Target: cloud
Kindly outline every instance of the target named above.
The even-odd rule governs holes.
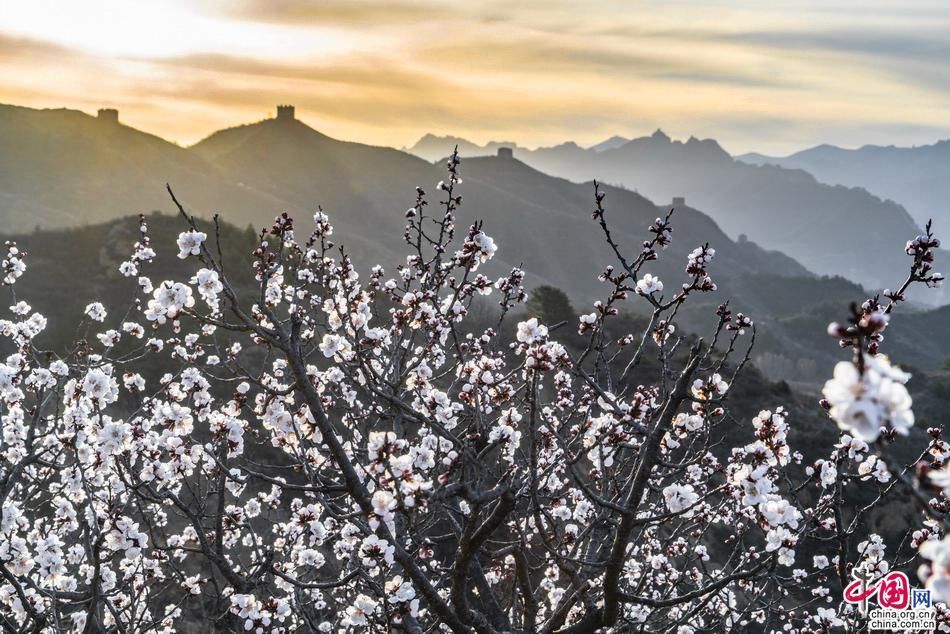
[[[487,34],[476,39],[461,39],[421,46],[415,49],[414,56],[417,61],[434,60],[459,68],[464,72],[493,70],[505,73],[520,72],[524,73],[577,71],[607,73],[628,72],[632,69],[669,67],[661,55],[626,50],[614,50],[590,44],[578,45],[568,42],[558,42],[536,37],[502,37]]]
[[[198,6],[206,12],[244,20],[269,23],[300,25],[314,24],[323,25],[346,25],[372,28],[373,25],[388,24],[412,25],[424,21],[435,21],[444,20],[447,14],[455,12],[451,5],[430,2],[363,0],[329,0],[316,2],[304,0],[239,0],[222,5],[218,2],[199,1]]]
[[[753,87],[787,87],[795,85],[791,82],[777,77],[763,76],[758,76],[751,74],[746,74],[710,71],[683,71],[681,72],[661,72],[653,75],[658,78],[689,84],[700,84],[729,85]],[[796,85],[801,87],[800,83]]]
[[[881,0],[872,11],[857,12],[858,0],[781,0],[751,4],[730,0],[593,0],[503,1],[445,4],[427,0],[320,0],[207,0],[176,4],[173,23],[189,36],[172,47],[155,43],[167,34],[138,27],[114,47],[90,48],[88,38],[64,37],[62,24],[42,37],[41,23],[28,38],[0,17],[0,100],[29,105],[80,107],[88,111],[105,104],[123,107],[122,120],[188,144],[218,128],[270,116],[274,103],[295,102],[300,117],[335,137],[401,146],[428,132],[460,134],[482,141],[505,136],[527,145],[553,144],[568,139],[589,144],[616,133],[639,134],[660,126],[678,136],[717,136],[731,150],[795,148],[828,140],[843,142],[864,133],[875,143],[939,132],[947,119],[950,43],[941,37],[950,18],[950,9],[928,0]],[[123,3],[124,19],[134,22],[135,11]]]
[[[781,49],[830,52],[847,54],[852,53],[880,58],[914,60],[950,59],[950,41],[946,36],[946,31],[930,31],[917,29],[904,33],[892,29],[850,30],[809,30],[789,31],[781,30],[742,32],[723,35],[719,37],[736,42]]]
[[[64,56],[76,54],[73,50],[53,43],[30,38],[13,36],[0,32],[0,63],[16,61],[23,61],[30,62],[56,60],[62,59]]]
[[[195,54],[178,57],[140,60],[158,66],[174,67],[181,72],[200,71],[228,75],[244,75],[267,79],[285,79],[319,83],[376,88],[385,88],[403,91],[421,88],[432,84],[432,75],[426,72],[405,68],[397,64],[381,61],[377,58],[354,56],[328,63],[281,63],[245,57],[216,54]]]

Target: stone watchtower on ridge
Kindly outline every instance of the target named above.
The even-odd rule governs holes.
[[[118,110],[110,108],[100,108],[97,113],[97,118],[100,123],[111,125],[118,125]]]
[[[287,122],[295,120],[295,109],[293,105],[277,105],[277,114],[276,118],[278,121]]]

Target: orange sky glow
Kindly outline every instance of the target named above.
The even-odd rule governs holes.
[[[538,1],[469,3],[274,0],[91,0],[71,2],[33,0],[6,5],[0,13],[0,102],[39,107],[69,107],[91,112],[102,106],[119,107],[123,122],[187,146],[219,128],[271,117],[274,103],[295,103],[299,119],[337,138],[402,147],[428,132],[464,136],[475,141],[508,140],[533,147],[570,140],[590,145],[614,134],[637,136],[661,127],[674,137],[715,137],[730,151],[788,152],[821,142],[852,146],[870,143],[912,145],[950,136],[950,37],[950,7],[938,1],[776,0],[764,3],[730,0]]]

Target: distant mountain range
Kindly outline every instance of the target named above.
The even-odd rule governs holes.
[[[503,147],[516,149],[520,152],[532,152],[526,148],[521,148],[516,142],[506,142],[492,141],[482,145],[477,144],[460,137],[452,136],[440,136],[432,134],[427,134],[422,137],[411,147],[402,149],[429,161],[435,161],[446,157],[456,146],[460,154],[464,156],[478,156],[497,153],[498,149]],[[616,135],[585,149],[595,152],[618,148],[630,142],[631,139]],[[573,143],[568,143],[564,145],[583,149]]]
[[[292,212],[305,226],[319,204],[329,213],[337,229],[335,237],[363,262],[394,264],[403,259],[404,211],[414,202],[416,185],[429,190],[436,210],[436,183],[445,177],[444,168],[398,150],[340,141],[319,133],[291,116],[225,129],[186,149],[121,124],[70,110],[36,110],[4,105],[0,109],[0,210],[5,234],[20,233],[38,227],[64,227],[95,223],[150,210],[175,211],[164,189],[167,181],[190,209],[206,218],[217,212],[232,225],[261,227],[282,211]],[[462,161],[464,203],[457,222],[461,231],[474,220],[485,220],[485,229],[501,246],[493,271],[501,273],[523,264],[532,284],[549,283],[564,289],[576,300],[600,297],[595,277],[610,260],[591,215],[594,187],[549,176],[519,161],[491,156]],[[690,250],[708,240],[718,249],[716,268],[721,286],[741,292],[743,277],[752,273],[779,276],[814,277],[807,269],[783,254],[766,251],[751,242],[737,243],[729,239],[711,218],[693,209],[678,211],[674,244],[653,268],[675,288]],[[617,238],[635,253],[653,219],[668,210],[631,191],[608,187],[606,201]]]
[[[939,228],[950,227],[950,210],[947,203],[950,198],[950,140],[943,140],[931,145],[908,147],[866,145],[857,149],[846,149],[830,145],[821,145],[784,157],[772,157],[754,153],[737,156],[740,161],[757,165],[776,165],[788,168],[806,170],[822,182],[862,187],[876,195],[901,202],[920,225],[933,218]]]
[[[733,238],[747,237],[768,248],[781,250],[820,274],[840,274],[873,289],[893,284],[894,274],[907,266],[902,252],[904,241],[921,230],[902,205],[881,199],[862,189],[822,183],[805,171],[774,166],[758,166],[735,160],[715,140],[691,138],[685,142],[675,141],[658,129],[653,135],[626,141],[612,138],[603,149],[583,148],[572,142],[533,150],[514,146],[513,156],[544,172],[579,182],[596,179],[634,190],[669,207],[674,198],[686,199],[675,206],[686,204],[706,212]],[[486,153],[500,144],[479,147],[447,136],[443,140],[443,156],[456,143],[474,153]],[[426,155],[436,155],[437,137],[424,137]]]
[[[170,182],[195,209],[207,214],[221,210],[234,224],[258,223],[283,209],[308,214],[317,203],[341,216],[338,222],[349,224],[349,245],[369,253],[398,251],[403,209],[412,202],[412,186],[436,183],[443,169],[399,150],[340,141],[317,132],[292,116],[220,131],[188,149],[120,124],[111,117],[98,118],[70,110],[40,110],[0,105],[0,209],[10,231],[101,221],[134,212],[168,208],[163,183]],[[650,207],[650,216],[667,210],[675,197],[684,197],[677,215],[685,215],[685,207],[704,210],[734,240],[750,239],[768,249],[783,251],[818,274],[839,274],[873,289],[893,284],[894,274],[906,267],[901,245],[920,230],[904,209],[895,203],[882,201],[863,190],[822,184],[805,172],[770,166],[755,166],[734,160],[713,140],[674,141],[658,130],[653,136],[629,140],[617,136],[588,149],[572,143],[534,150],[514,147],[514,156],[544,175],[509,160],[499,173],[511,188],[502,192],[497,183],[473,183],[467,193],[472,217],[497,218],[500,224],[509,223],[517,244],[531,244],[538,227],[563,223],[558,214],[588,215],[591,186],[571,187],[543,174],[565,177],[577,182],[599,180],[632,189],[660,203],[659,208],[630,192],[613,194],[621,207]],[[483,148],[457,138],[426,136],[412,149],[432,157],[459,144],[464,158],[499,149],[501,142]],[[535,271],[551,271],[549,258],[540,247],[529,256],[543,266]],[[536,201],[549,199],[553,191],[563,192],[543,210]],[[465,163],[492,165],[496,158]],[[535,185],[526,188],[516,178],[525,178]],[[535,229],[526,230],[528,217]]]
[[[335,241],[344,244],[363,268],[375,262],[390,267],[404,260],[404,211],[414,202],[416,185],[428,189],[435,210],[436,183],[445,177],[444,166],[397,150],[335,140],[288,116],[219,131],[187,149],[111,120],[68,110],[41,110],[0,105],[0,215],[3,238],[17,234],[41,262],[39,278],[30,278],[51,298],[62,297],[76,277],[89,281],[72,300],[77,309],[102,286],[136,236],[130,214],[162,211],[149,222],[171,237],[178,222],[168,218],[175,211],[164,189],[167,181],[191,211],[206,218],[217,212],[230,225],[262,227],[283,210],[294,214],[305,232],[313,211],[320,204],[336,225]],[[826,365],[836,359],[834,346],[818,345],[810,337],[822,338],[827,319],[840,318],[843,305],[866,296],[863,288],[840,277],[820,277],[788,255],[761,247],[749,227],[749,239],[731,239],[714,219],[699,210],[693,190],[669,184],[670,189],[690,196],[692,206],[677,205],[672,244],[651,267],[673,291],[681,280],[688,252],[707,240],[718,250],[711,271],[721,291],[690,303],[678,316],[683,327],[698,333],[708,329],[716,304],[731,298],[733,310],[750,312],[762,326],[758,359],[776,375],[814,381],[814,368],[802,359]],[[815,242],[832,250],[828,258],[808,261],[832,269],[834,263],[873,254],[861,261],[896,283],[906,265],[903,257],[885,267],[894,243],[912,235],[916,228],[897,205],[884,205],[864,192],[821,185],[802,171],[755,167],[732,161],[713,141],[677,143],[658,135],[645,139],[611,139],[599,150],[567,146],[523,154],[535,162],[547,160],[552,172],[559,156],[607,156],[653,166],[642,171],[658,183],[662,166],[678,173],[690,173],[708,192],[717,177],[738,200],[747,201],[734,190],[762,188],[760,213],[747,224],[761,229],[771,223],[785,231],[806,222]],[[521,265],[529,273],[528,285],[550,284],[565,290],[580,310],[603,292],[595,278],[612,259],[592,218],[593,185],[551,176],[519,160],[493,155],[462,159],[463,205],[457,220],[459,231],[475,220],[485,220],[485,230],[497,240],[500,250],[486,272],[496,275]],[[606,202],[615,238],[634,254],[654,218],[670,210],[629,189],[606,186]],[[931,342],[950,340],[950,327],[939,312],[920,312],[915,319],[934,328],[899,342],[924,367],[940,366],[944,347]],[[809,199],[816,208],[854,219],[867,201],[866,213],[881,213],[880,233],[843,232],[831,241],[823,233],[836,225],[805,204]],[[791,220],[781,217],[795,207],[782,198],[796,198],[804,208]],[[608,183],[619,173],[600,163]],[[170,238],[155,246],[173,250]],[[745,174],[747,187],[735,175]],[[733,215],[718,213],[728,223]]]
[[[481,146],[460,137],[452,136],[439,136],[432,134],[427,134],[422,137],[410,148],[403,148],[403,150],[431,162],[437,161],[451,154],[452,150],[457,147],[461,156],[466,157],[496,154],[497,150],[501,147],[518,148],[517,142],[499,142],[493,141]]]

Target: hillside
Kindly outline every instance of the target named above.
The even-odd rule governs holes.
[[[235,224],[244,224],[254,218],[258,209],[274,208],[277,204],[273,198],[242,186],[195,153],[154,136],[107,119],[100,119],[71,109],[38,110],[0,104],[0,211],[6,231],[25,231],[38,226],[49,227],[72,226],[106,220],[129,214],[171,208],[163,186],[168,181],[186,195],[195,207],[209,212],[218,208],[229,208]]]
[[[866,145],[856,149],[847,149],[829,145],[821,145],[784,157],[772,157],[759,154],[748,154],[737,157],[742,162],[759,165],[775,165],[808,171],[820,181],[864,188],[876,195],[901,202],[920,225],[933,218],[939,226],[950,226],[950,214],[945,203],[950,195],[950,181],[945,177],[950,170],[950,140],[944,140],[930,145],[906,147]]]
[[[442,167],[397,150],[335,140],[289,116],[218,131],[191,148],[183,148],[115,121],[68,110],[37,110],[3,105],[0,109],[0,209],[8,231],[79,225],[151,210],[173,211],[163,187],[168,181],[191,210],[205,217],[218,212],[237,226],[260,225],[282,210],[307,218],[318,204],[331,213],[356,254],[395,256],[401,248],[402,212],[413,202],[415,185],[431,190],[442,177]],[[564,287],[574,295],[591,297],[588,281],[603,263],[592,258],[596,236],[586,238],[592,186],[566,183],[545,174],[626,185],[659,202],[686,195],[679,218],[699,218],[699,226],[712,229],[712,242],[723,244],[722,228],[732,239],[746,236],[763,247],[787,253],[816,273],[842,275],[871,288],[893,283],[892,272],[903,265],[900,246],[918,230],[903,209],[858,190],[820,184],[805,172],[737,163],[712,140],[679,142],[660,133],[630,141],[615,137],[588,150],[572,143],[532,151],[516,148],[514,153],[540,172],[522,169],[517,161],[489,158],[466,161],[462,171],[469,178],[462,221],[492,217],[501,228],[498,240],[519,246],[519,261],[501,261],[498,266],[538,263],[538,280]],[[637,194],[616,189],[609,192],[614,213],[630,214],[630,225],[617,227],[634,243],[652,218],[668,211],[669,202],[657,207]],[[736,262],[745,272],[801,275],[803,270],[786,259],[753,254],[750,261]],[[578,236],[577,255],[553,259],[550,244],[560,245],[562,235]],[[506,166],[485,179],[467,170],[495,164]],[[461,143],[461,139],[430,137],[422,140],[434,151],[440,145]],[[855,251],[876,254],[871,258],[858,257]],[[716,219],[712,225],[697,208]],[[841,249],[843,238],[855,249]],[[729,258],[731,246],[720,252]]]
[[[0,109],[0,119],[12,135],[0,135],[0,156],[4,157],[2,216],[7,220],[4,233],[19,233],[41,226],[78,226],[149,210],[174,211],[163,186],[169,182],[188,209],[206,218],[215,212],[236,226],[261,226],[285,210],[306,222],[318,204],[330,214],[339,231],[336,236],[362,262],[394,263],[402,260],[404,212],[414,201],[416,185],[427,189],[435,211],[436,183],[444,177],[444,168],[397,150],[335,140],[314,130],[290,115],[216,132],[191,148],[184,149],[111,120],[66,110],[48,111],[8,107]],[[522,263],[528,271],[530,284],[550,283],[585,301],[600,296],[594,280],[608,261],[601,237],[590,217],[594,187],[548,176],[515,160],[487,156],[462,162],[464,205],[457,221],[461,231],[472,221],[487,220],[486,229],[504,247],[490,272],[502,273]],[[719,251],[719,282],[726,288],[741,289],[741,278],[748,273],[807,277],[811,273],[789,258],[730,240],[708,216],[686,207],[676,213],[676,241],[654,270],[676,286],[689,251],[708,238]],[[607,204],[618,239],[635,252],[649,223],[668,210],[631,191],[609,188]],[[54,211],[40,214],[40,207]]]
[[[16,282],[16,295],[48,318],[47,327],[36,341],[43,349],[62,351],[78,338],[89,337],[91,329],[78,329],[86,304],[101,300],[110,310],[108,325],[118,325],[124,319],[123,312],[137,296],[135,279],[123,278],[117,270],[138,238],[138,218],[126,217],[106,223],[71,229],[43,230],[23,235],[2,237],[14,239],[27,254],[28,271]],[[747,421],[763,407],[781,404],[793,411],[796,422],[794,432],[798,447],[818,449],[834,438],[834,427],[823,414],[809,390],[793,389],[749,366],[730,401],[733,414],[740,421]],[[175,239],[184,226],[180,217],[155,213],[147,216],[150,239],[158,254],[154,262],[142,266],[141,272],[157,282],[164,279],[187,280],[193,273],[197,264],[194,260],[183,260],[176,257]],[[250,303],[257,297],[249,258],[256,239],[251,232],[221,223],[223,263],[240,299]],[[696,319],[683,318],[677,333],[692,339],[690,331],[708,333],[714,322],[709,311],[692,313]],[[660,371],[659,360],[647,354],[632,380],[652,380]],[[557,335],[576,355],[585,347],[585,339],[569,328],[562,328]],[[642,319],[631,315],[612,322],[616,336],[644,323]],[[144,370],[153,380],[173,367],[166,361],[154,361]],[[496,320],[489,305],[484,313],[478,312],[474,318],[476,327],[495,326]],[[776,332],[764,317],[760,323],[759,341]],[[823,337],[818,348],[834,351],[834,342]],[[817,368],[816,375],[823,378],[831,372],[829,365]],[[727,430],[729,434],[747,434],[748,427],[741,426]],[[507,340],[514,337],[512,321],[502,336]],[[716,293],[709,299],[719,302],[726,298],[724,293]],[[516,319],[524,318],[524,308],[517,308]],[[203,222],[201,229],[210,232],[211,226]]]
[[[867,292],[842,278],[817,278],[808,274],[784,276],[780,273],[795,273],[794,263],[779,255],[763,251],[751,243],[738,244],[722,242],[711,270],[721,289],[716,293],[697,297],[681,311],[678,320],[681,331],[706,333],[714,324],[715,306],[729,298],[733,309],[753,315],[759,328],[754,360],[772,380],[786,379],[813,390],[824,379],[835,361],[846,357],[825,334],[826,323],[841,317],[849,301],[861,301]],[[56,343],[70,339],[87,303],[98,298],[113,306],[125,306],[133,295],[134,283],[117,274],[118,264],[126,257],[137,237],[137,218],[125,217],[105,223],[69,229],[43,230],[21,235],[1,235],[2,239],[13,238],[28,254],[29,272],[17,286],[18,295],[30,298],[35,307],[50,318],[46,336]],[[611,260],[600,245],[597,226],[588,220],[586,226],[577,226],[571,243],[542,229],[534,231],[536,239],[554,241],[558,248],[524,250],[502,241],[497,258],[512,261],[522,257],[525,267],[541,274],[529,275],[529,288],[561,278],[566,267],[593,267],[594,261],[605,264]],[[950,323],[946,308],[925,312],[900,311],[894,318],[894,327],[888,331],[887,347],[897,360],[921,369],[937,369],[945,362],[942,351],[950,349]],[[148,216],[150,235],[160,257],[147,271],[156,280],[188,277],[192,269],[175,255],[174,242],[183,225],[178,217],[156,213]],[[714,225],[702,227],[703,218],[697,214],[679,235],[682,245],[673,244],[654,269],[673,286],[680,272],[681,252],[703,230],[715,232]],[[233,276],[246,283],[249,271],[235,268],[253,248],[254,233],[222,223],[225,259]],[[468,188],[485,179],[499,178],[502,188],[507,184],[495,172],[508,170],[494,159],[470,160]],[[486,218],[485,229],[496,234],[514,231],[509,225],[518,225],[517,218],[497,213]],[[593,273],[583,288],[588,295],[572,294],[576,309],[586,311],[598,286]],[[773,261],[786,269],[760,274],[739,267],[741,262]],[[558,180],[550,198],[537,201],[542,206],[569,194],[579,186]],[[377,259],[357,259],[358,270],[365,273],[372,261],[391,267],[397,260],[376,252]],[[641,208],[631,208],[633,214],[646,214],[655,209],[641,198]],[[350,237],[338,226],[334,238],[349,245]],[[575,193],[578,215],[585,215],[583,195]],[[642,303],[630,301],[624,310],[640,313]],[[522,169],[543,179],[540,174],[523,165]],[[574,226],[569,216],[559,221]],[[558,266],[558,257],[565,257],[565,264]]]
[[[820,274],[841,275],[874,289],[892,284],[893,271],[903,267],[901,250],[905,239],[920,232],[916,223],[900,205],[880,199],[861,189],[823,184],[804,171],[770,166],[755,166],[735,160],[713,140],[675,141],[659,130],[651,136],[635,139],[619,146],[597,151],[570,143],[534,150],[514,148],[515,157],[546,173],[580,181],[595,179],[633,189],[656,201],[671,201],[675,197],[685,197],[685,203],[707,212],[733,239],[743,235],[768,248],[781,250]],[[863,253],[874,253],[874,258],[858,257]],[[844,243],[854,248],[841,248]]]
[[[384,260],[392,260],[401,247],[405,210],[414,202],[416,185],[431,189],[444,176],[440,169],[418,158],[393,149],[340,141],[324,135],[295,119],[272,119],[216,132],[190,149],[193,154],[215,165],[234,180],[274,198],[279,204],[260,208],[255,217],[255,225],[268,221],[279,212],[287,211],[299,219],[309,219],[318,206],[326,210],[339,230],[338,236],[359,256],[376,256]],[[225,207],[221,206],[223,218],[231,219]]]
[[[435,184],[444,177],[444,168],[403,152],[332,139],[290,116],[218,131],[193,147],[184,149],[128,127],[72,111],[44,111],[7,107],[0,109],[0,121],[16,132],[12,143],[0,136],[0,154],[10,167],[3,172],[3,235],[22,234],[39,225],[81,228],[24,235],[20,239],[36,253],[61,252],[62,259],[50,264],[40,283],[44,297],[59,297],[57,277],[81,275],[95,295],[100,277],[93,270],[107,254],[111,263],[134,234],[134,220],[111,221],[137,211],[174,211],[163,186],[168,180],[188,209],[206,217],[216,211],[230,225],[261,227],[282,211],[292,212],[305,231],[314,208],[322,205],[336,225],[335,242],[345,245],[364,269],[376,262],[390,268],[404,259],[404,210],[413,203],[415,185],[428,189],[432,212],[438,209]],[[699,298],[678,316],[684,328],[700,333],[709,327],[717,304],[730,297],[734,309],[752,314],[763,327],[757,356],[771,377],[813,382],[816,367],[825,367],[836,359],[835,351],[823,345],[826,321],[841,314],[819,308],[833,301],[835,310],[867,296],[863,288],[842,278],[817,277],[794,259],[746,239],[732,240],[711,217],[687,205],[678,205],[674,218],[673,244],[646,269],[660,276],[671,293],[684,278],[683,268],[689,251],[708,240],[718,253],[711,270],[721,292]],[[527,272],[529,289],[545,283],[565,290],[580,310],[603,294],[596,277],[613,259],[592,216],[593,185],[550,176],[517,159],[486,155],[462,160],[463,204],[456,221],[460,231],[480,219],[500,250],[486,271],[495,276],[521,265]],[[630,253],[636,253],[650,223],[670,209],[624,188],[605,187],[608,218],[617,241]],[[598,155],[645,153],[655,145],[667,150],[655,154],[657,164],[669,164],[691,147],[684,162],[670,172],[695,172],[712,161],[735,163],[712,142],[675,143],[653,137],[598,151]],[[917,358],[920,367],[939,367],[944,361],[938,350],[908,327],[894,344]],[[886,283],[894,285],[907,265],[898,250],[867,262],[890,259]],[[939,339],[947,328],[939,317],[920,312],[907,318],[926,322]],[[568,143],[547,154],[547,158],[590,152]],[[87,243],[98,252],[74,257],[69,253]],[[910,234],[893,229],[886,237],[905,239]],[[82,161],[83,152],[96,160]],[[43,215],[40,207],[57,212]],[[59,312],[69,307],[57,302]]]
[[[27,299],[33,308],[48,318],[48,324],[40,340],[43,345],[58,349],[68,344],[78,334],[76,328],[82,319],[85,306],[94,301],[100,301],[118,315],[140,296],[135,278],[125,278],[119,272],[119,265],[133,253],[133,246],[140,238],[138,217],[128,216],[107,222],[66,229],[48,229],[15,236],[4,232],[3,240],[14,239],[19,249],[26,252],[27,271],[14,287],[17,298]],[[180,217],[157,213],[146,215],[150,240],[158,255],[154,261],[141,267],[141,273],[150,277],[156,285],[163,280],[187,280],[195,273],[195,262],[178,258],[175,242],[185,223]],[[248,230],[221,223],[222,252],[229,278],[241,294],[253,283],[253,273],[246,263],[256,243],[256,235]],[[212,225],[203,222],[201,229],[213,236]],[[4,301],[10,298],[10,288],[4,287]]]
[[[297,120],[272,120],[220,131],[191,148],[196,154],[254,189],[282,198],[291,211],[310,210],[318,203],[329,213],[337,228],[336,237],[354,251],[361,261],[392,262],[403,257],[403,210],[412,203],[415,184],[429,190],[431,203],[438,199],[434,184],[444,177],[443,168],[395,150],[339,141],[321,134]],[[460,228],[480,219],[502,248],[489,270],[498,275],[519,264],[528,272],[530,282],[552,284],[585,301],[599,296],[595,278],[609,261],[599,231],[590,218],[593,201],[593,184],[577,184],[547,175],[519,161],[491,156],[463,159],[462,167],[464,201],[456,222]],[[720,283],[741,293],[741,280],[746,274],[810,277],[810,272],[785,255],[767,252],[751,243],[739,244],[729,239],[708,216],[687,207],[676,212],[674,243],[653,270],[668,280],[682,279],[687,253],[707,239],[716,246]],[[635,252],[652,220],[668,211],[636,193],[616,188],[607,188],[607,205],[619,241]]]
[[[863,290],[842,278],[782,277],[748,274],[729,287],[687,305],[677,322],[679,333],[709,333],[714,324],[713,311],[717,304],[731,297],[733,309],[751,312],[756,321],[757,335],[753,363],[764,372],[765,378],[754,372],[751,379],[743,383],[737,395],[742,416],[750,416],[765,403],[799,404],[801,413],[820,425],[823,419],[814,404],[814,394],[831,373],[834,362],[847,357],[825,333],[825,327],[832,319],[840,319],[848,301],[862,299]],[[134,281],[120,276],[116,270],[138,236],[138,218],[128,217],[101,224],[72,229],[44,230],[6,238],[14,238],[27,255],[28,269],[16,286],[17,297],[26,299],[49,319],[49,323],[40,340],[42,346],[60,350],[78,334],[76,328],[88,303],[98,299],[112,308],[114,320],[136,295]],[[929,380],[930,371],[943,366],[942,351],[950,350],[949,307],[929,312],[898,312],[885,340],[885,349],[898,361],[914,370],[916,390],[934,407],[950,398],[945,372]],[[151,240],[159,255],[155,262],[142,268],[154,280],[189,278],[196,263],[176,258],[174,242],[184,225],[179,217],[153,213],[147,217]],[[249,300],[255,295],[248,259],[256,238],[251,232],[223,223],[221,229],[224,262],[239,295]],[[582,339],[573,334],[573,329],[565,327],[557,336],[582,347]],[[481,178],[490,175],[491,162],[473,169]],[[796,386],[792,392],[767,380],[785,380]],[[723,262],[713,263],[713,273],[721,272]],[[586,311],[590,309],[577,300],[574,309]],[[498,255],[512,259],[502,244]],[[485,326],[495,324],[489,313],[485,314]],[[360,271],[366,271],[366,262],[357,262]],[[627,311],[642,302],[627,302]]]

